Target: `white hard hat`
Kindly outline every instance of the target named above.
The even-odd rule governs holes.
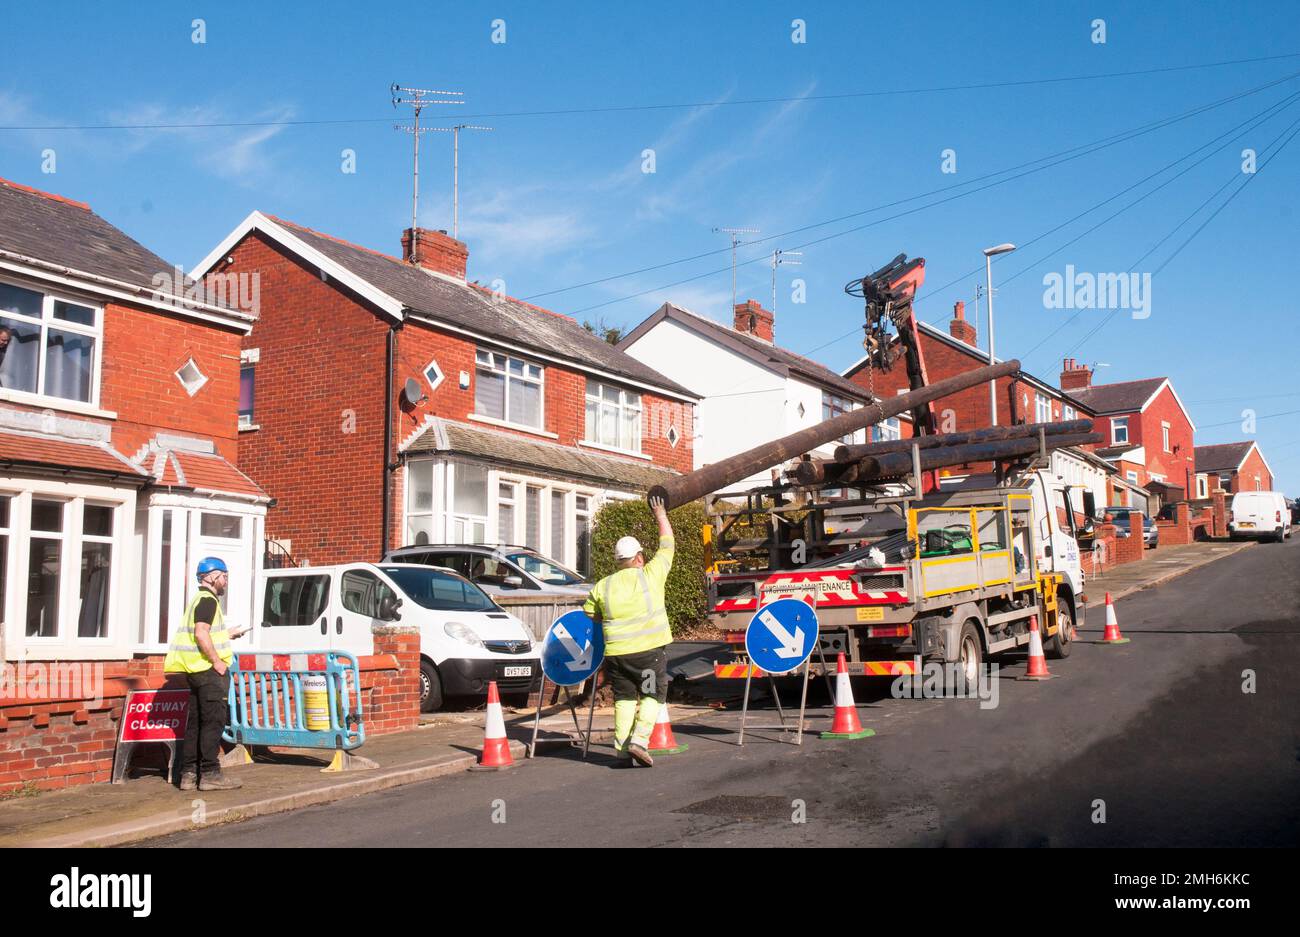
[[[634,558],[639,553],[643,551],[639,542],[635,537],[629,536],[624,536],[617,541],[614,552],[615,559],[620,561]]]

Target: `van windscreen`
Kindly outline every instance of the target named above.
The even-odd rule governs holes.
[[[427,567],[394,565],[380,567],[383,571],[399,588],[409,598],[426,609],[445,611],[491,611],[496,609],[495,603],[479,588],[461,577]]]

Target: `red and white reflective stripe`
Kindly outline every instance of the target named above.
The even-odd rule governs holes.
[[[298,653],[288,654],[256,653],[256,654],[238,654],[238,668],[243,671],[270,672],[324,672],[327,668],[327,655],[322,653],[312,654]]]

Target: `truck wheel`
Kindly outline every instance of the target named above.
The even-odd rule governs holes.
[[[1069,656],[1072,645],[1070,636],[1073,626],[1073,615],[1071,607],[1065,600],[1059,600],[1058,605],[1058,628],[1056,633],[1046,642],[1045,651],[1046,656],[1055,659],[1062,659]]]
[[[983,657],[983,646],[981,641],[979,624],[973,620],[969,620],[963,625],[959,638],[956,661],[961,678],[965,680],[967,688],[974,687],[979,679],[979,672]]]
[[[420,712],[425,713],[434,712],[442,707],[444,700],[441,680],[436,668],[431,661],[422,658],[420,666]]]

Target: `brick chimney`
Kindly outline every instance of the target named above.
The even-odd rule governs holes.
[[[465,243],[451,237],[443,230],[419,229],[404,229],[402,236],[402,259],[411,264],[413,249],[412,234],[413,230],[417,233],[418,262],[423,268],[461,280],[466,280],[468,249]]]
[[[1072,358],[1068,358],[1063,360],[1063,367],[1060,377],[1059,387],[1065,391],[1086,389],[1090,387],[1093,374],[1090,368]]]
[[[736,331],[747,334],[766,342],[774,343],[774,313],[763,308],[758,301],[751,299],[734,307],[734,327]]]
[[[977,347],[977,331],[974,325],[964,318],[965,302],[957,301],[954,305],[954,318],[950,321],[949,330],[951,335],[973,347]]]

